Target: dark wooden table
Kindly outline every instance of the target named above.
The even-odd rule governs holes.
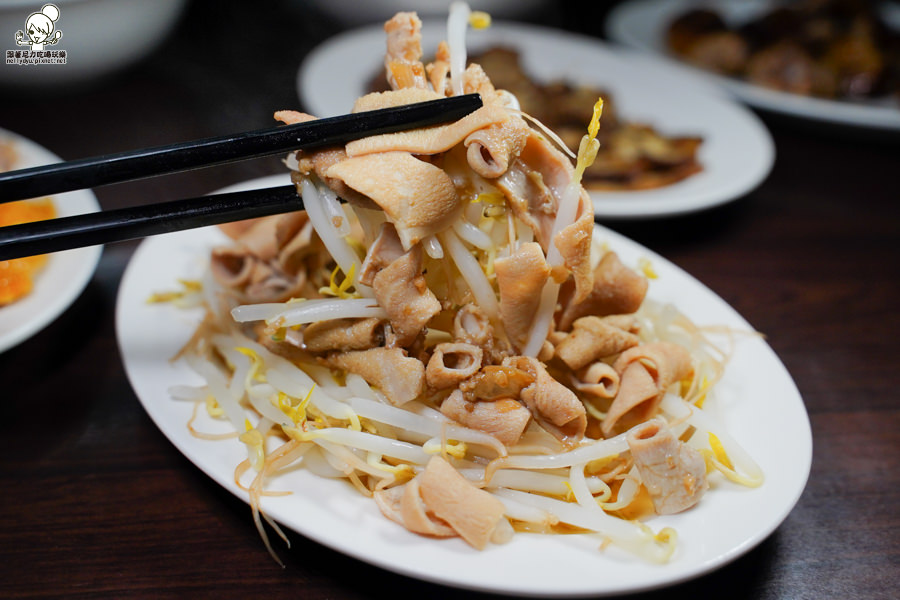
[[[718,209],[674,219],[606,223],[683,267],[721,295],[763,333],[791,372],[807,405],[814,437],[812,472],[804,495],[782,526],[754,550],[719,571],[646,598],[895,598],[900,577],[900,316],[900,142],[872,140],[825,127],[805,127],[762,114],[777,143],[777,162],[766,182],[743,198]],[[401,577],[345,557],[294,534],[283,570],[265,552],[245,504],[212,482],[170,444],[146,415],[125,378],[116,343],[113,317],[119,280],[136,243],[108,245],[92,282],[68,311],[40,333],[0,357],[0,598],[100,597],[367,598],[379,592],[431,598],[458,597],[461,592]],[[274,109],[298,107],[293,80],[304,53],[337,28],[290,3],[194,2],[174,35],[147,60],[118,76],[87,87],[36,94],[0,89],[0,126],[23,134],[68,159],[268,126]],[[270,159],[103,188],[96,193],[105,209],[203,194],[233,182],[282,171],[278,160]],[[604,6],[594,16],[556,11],[542,21],[599,36]]]

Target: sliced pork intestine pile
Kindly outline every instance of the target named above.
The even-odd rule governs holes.
[[[304,180],[327,187],[343,200],[360,252],[360,272],[342,275],[370,291],[386,318],[345,319],[296,327],[273,343],[270,329],[256,331],[268,348],[287,357],[301,356],[339,372],[358,374],[396,407],[418,400],[431,405],[463,426],[489,433],[511,449],[529,429],[541,429],[563,449],[577,447],[587,436],[613,436],[627,423],[637,425],[657,415],[659,401],[668,389],[693,375],[689,353],[673,344],[645,344],[634,313],[641,307],[649,284],[644,276],[624,264],[615,253],[593,244],[593,212],[588,194],[581,189],[574,220],[560,228],[555,222],[561,197],[575,175],[572,160],[507,104],[507,96],[495,88],[475,63],[463,73],[463,92],[481,94],[483,107],[453,123],[366,138],[319,151],[297,153],[293,175],[299,191]],[[212,252],[213,276],[242,303],[283,302],[290,298],[319,298],[334,267],[304,212],[229,227],[234,244]],[[363,96],[353,110],[364,111],[449,96],[447,45],[441,45],[434,63],[421,64],[420,22],[414,13],[400,13],[384,26],[388,35],[386,72],[394,90]],[[441,536],[447,532],[422,516],[419,481],[410,487],[380,496],[380,506],[391,519],[403,521],[400,514],[417,523],[409,528]],[[559,285],[558,301],[549,333],[537,357],[522,354],[544,288],[550,280]],[[451,256],[453,245],[461,243],[489,281],[494,306],[484,305]],[[601,401],[611,417],[592,429],[585,403]],[[284,124],[316,118],[296,111],[278,111],[274,116]],[[554,244],[562,262],[553,268],[546,260]],[[685,508],[698,500],[702,485],[696,495],[678,506]]]

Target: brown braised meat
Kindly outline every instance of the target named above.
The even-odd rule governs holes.
[[[593,106],[599,96],[604,99],[603,112],[598,136],[601,146],[595,162],[585,171],[583,183],[587,189],[650,189],[674,183],[703,170],[696,156],[703,139],[696,136],[675,137],[664,135],[649,124],[628,122],[620,117],[618,105],[611,93],[605,89],[574,85],[565,81],[557,81],[544,84],[534,81],[523,68],[518,52],[509,48],[495,47],[470,58],[480,64],[497,87],[511,91],[517,98],[523,111],[533,116],[559,135],[569,148],[576,151],[592,115]]]
[[[767,88],[808,96],[836,99],[868,99],[890,94],[900,97],[900,34],[886,26],[879,16],[875,3],[869,0],[802,0],[772,9],[744,23],[726,23],[718,13],[708,9],[694,9],[680,15],[669,24],[666,41],[669,49],[685,61],[718,73],[738,77]]]
[[[697,9],[686,12],[675,20],[670,26],[667,33],[667,41],[669,48],[689,62],[710,70],[727,75],[739,73],[744,69],[748,54],[747,41],[739,34],[730,30],[718,14],[713,11],[705,9]]]

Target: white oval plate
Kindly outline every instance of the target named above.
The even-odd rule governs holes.
[[[673,72],[666,62],[632,51],[614,49],[593,38],[530,25],[495,22],[489,29],[468,32],[467,47],[473,53],[499,44],[519,51],[526,71],[541,82],[562,79],[609,88],[624,119],[648,123],[666,135],[702,135],[699,159],[705,170],[682,181],[656,189],[618,192],[596,191],[591,193],[596,217],[612,219],[635,219],[678,215],[709,208],[738,199],[759,185],[770,172],[775,156],[774,145],[767,129],[753,113],[732,101],[702,79]],[[319,118],[349,112],[355,99],[367,92],[367,86],[381,68],[386,40],[382,26],[360,28],[331,38],[312,51],[301,65],[297,80],[298,94],[305,110]],[[446,35],[444,23],[428,22],[423,27],[423,49],[427,57]]]
[[[350,556],[397,573],[454,587],[527,596],[602,596],[659,588],[702,575],[739,557],[770,535],[789,513],[806,485],[811,463],[811,431],[804,404],[791,377],[769,346],[756,335],[742,338],[717,392],[727,428],[764,469],[766,482],[753,490],[726,483],[716,485],[696,508],[680,515],[653,518],[649,523],[654,530],[670,525],[678,531],[679,547],[670,564],[650,564],[612,550],[599,551],[597,538],[517,534],[510,543],[476,551],[458,539],[437,540],[416,536],[382,516],[375,504],[343,482],[319,478],[301,469],[273,481],[271,488],[294,491],[290,496],[263,498],[262,509],[281,523],[300,534]],[[202,312],[145,303],[152,293],[175,288],[177,278],[197,278],[204,268],[210,248],[226,239],[217,229],[211,228],[161,235],[142,242],[125,271],[117,302],[116,327],[126,373],[145,410],[171,442],[207,475],[246,502],[247,495],[234,484],[234,467],[247,456],[245,446],[237,440],[209,441],[192,437],[187,428],[193,405],[171,399],[166,389],[173,385],[202,383],[185,365],[168,361],[193,332]],[[650,297],[675,303],[699,324],[726,325],[746,332],[751,327],[719,297],[676,266],[627,239],[601,227],[600,233],[629,265],[647,256],[660,276],[650,284]],[[248,182],[227,191],[279,185],[288,180],[285,175]]]
[[[46,265],[36,276],[33,290],[25,297],[13,303],[0,308],[0,353],[13,347],[37,333],[63,313],[78,297],[92,277],[102,252],[102,245],[55,253],[48,257]],[[12,142],[17,150],[19,162],[13,168],[18,169],[60,162],[60,158],[32,141],[6,130],[0,130],[0,140]],[[99,211],[99,204],[94,194],[88,190],[80,190],[52,196],[58,217],[71,216]]]
[[[628,0],[612,10],[607,20],[606,32],[610,39],[656,56],[666,57],[672,68],[705,78],[749,105],[776,113],[831,124],[900,132],[900,105],[890,100],[863,102],[842,101],[808,97],[769,89],[733,78],[722,76],[688,65],[672,55],[665,46],[665,31],[671,21],[688,9],[702,6],[716,8],[726,21],[746,19],[774,3],[764,0],[747,0],[743,2],[730,2],[726,0]],[[895,8],[895,13],[900,16],[900,8]]]

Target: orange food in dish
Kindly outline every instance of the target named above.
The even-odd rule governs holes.
[[[10,260],[0,261],[0,306],[6,305],[16,301],[30,293],[33,288],[34,275],[46,264],[47,255],[39,255]],[[49,219],[55,217],[55,207],[49,198],[37,200],[29,200],[0,204],[0,227]]]

